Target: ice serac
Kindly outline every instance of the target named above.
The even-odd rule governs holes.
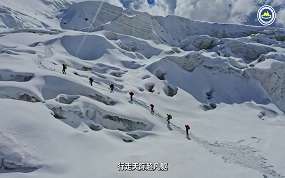
[[[122,12],[122,14],[115,19],[109,23],[105,24],[97,30],[104,30],[111,31],[119,33],[136,37],[141,38],[147,40],[151,40],[157,43],[162,43],[169,44],[173,43],[173,37],[169,34],[167,32],[162,26],[147,13],[140,13],[133,15],[129,15],[124,12]]]
[[[174,63],[181,68],[189,72],[193,73],[196,68],[198,68],[201,70],[202,65],[205,70],[211,71],[212,74],[217,75],[221,77],[226,74],[236,76],[239,78],[243,78],[244,81],[254,79],[259,82],[266,93],[271,97],[273,102],[285,113],[285,107],[284,103],[285,95],[285,81],[284,83],[285,74],[284,70],[285,66],[283,62],[285,58],[283,54],[273,52],[263,55],[258,58],[254,64],[254,67],[248,67],[243,61],[238,58],[230,57],[221,57],[214,53],[205,53],[202,51],[192,51],[183,56],[168,56],[161,59],[157,64],[155,63],[149,66],[148,69],[155,75],[160,79],[171,78],[168,74],[171,73],[169,68],[164,65],[170,61]],[[261,103],[266,103],[265,98],[264,97],[264,101],[260,100]],[[241,92],[239,91],[235,91],[236,93]],[[233,92],[232,95],[236,95]]]
[[[65,0],[38,0],[30,1],[22,4],[20,0],[16,0],[11,3],[6,0],[1,1],[0,12],[0,28],[7,29],[15,29],[38,28],[55,28],[57,27],[56,23],[60,23],[57,17],[57,13],[55,13],[55,9],[60,10],[65,9],[69,7],[70,3]],[[41,7],[39,9],[33,7]]]
[[[152,16],[147,13],[143,13],[129,10],[124,10],[121,8],[111,5],[107,3],[95,2],[91,2],[84,2],[76,3],[72,4],[62,15],[61,26],[64,29],[70,29],[80,31],[92,31],[105,30],[136,37],[141,38],[147,40],[152,40],[158,43],[176,44],[177,42],[167,31],[164,27],[159,24]]]
[[[259,65],[258,65],[254,68],[250,68],[245,71],[249,72],[251,76],[260,82],[260,83],[267,92],[272,98],[274,103],[284,112],[285,112],[285,79],[285,70],[284,72],[285,64],[281,63],[276,60],[269,65],[273,66],[271,68],[267,68],[259,67]],[[266,59],[268,60],[263,62],[263,63],[267,63],[271,59]]]
[[[123,9],[122,8],[111,5],[108,3],[97,1],[87,1],[85,2],[75,3],[71,5],[68,9],[66,9],[62,15],[61,14],[62,19],[60,24],[63,29],[70,29],[80,31],[88,31],[93,30],[98,27],[117,18],[121,14]]]
[[[207,49],[211,48],[217,44],[218,40],[213,38],[234,38],[245,37],[254,34],[258,34],[277,35],[279,39],[283,32],[273,28],[265,27],[247,26],[235,24],[224,24],[204,22],[196,21],[188,19],[182,17],[172,16],[163,17],[159,16],[152,16],[145,12],[140,12],[129,10],[124,10],[123,8],[114,6],[104,2],[99,2],[85,1],[87,2],[74,3],[58,17],[62,17],[60,24],[61,28],[79,31],[98,31],[105,30],[153,41],[157,43],[169,44],[169,45],[174,46],[178,45],[180,42],[185,41],[180,45],[185,46],[185,43],[193,42],[194,47],[201,49]],[[197,39],[193,39],[193,36],[197,36]]]
[[[251,75],[247,72],[246,65],[238,58],[220,56],[213,52],[198,51],[191,51],[182,56],[167,56],[147,67],[148,70],[161,79],[161,74],[164,74],[163,79],[171,85],[176,86],[189,93],[197,100],[202,103],[228,103],[226,104],[241,103],[251,101],[262,104],[267,104],[270,102],[265,99],[269,97],[270,93],[266,94],[266,92]],[[176,75],[183,76],[179,80],[175,77]],[[211,90],[211,97],[209,97],[207,93]],[[209,88],[206,91],[205,88]],[[178,81],[183,81],[182,83]],[[250,91],[255,91],[254,93]]]
[[[190,72],[192,72],[195,68],[201,64],[206,60],[209,59],[207,60],[211,59],[206,56],[204,56],[202,52],[189,52],[189,53],[183,56],[178,57],[176,56],[167,56],[162,59],[163,60],[168,60],[173,62],[179,66],[180,67]]]
[[[217,38],[211,37],[207,35],[194,35],[196,36],[192,36],[184,40],[180,43],[177,46],[186,51],[197,50],[206,49],[210,49],[220,44],[220,40]]]
[[[263,54],[266,54],[270,52],[276,52],[276,50],[268,46],[254,44],[250,44],[246,43],[236,40],[231,40],[227,41],[224,41],[224,44],[220,45],[218,48],[221,53],[225,56],[231,56],[241,58],[245,60],[251,61],[255,60]]]
[[[263,29],[262,27],[258,27],[248,26],[233,24],[223,24],[206,22],[196,21],[181,17],[168,15],[170,16],[165,17],[157,16],[154,17],[160,24],[166,28],[168,32],[180,42],[190,36],[197,35],[208,35],[213,37],[222,38],[234,38],[247,36],[258,31],[262,31]]]

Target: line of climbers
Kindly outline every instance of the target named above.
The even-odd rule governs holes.
[[[187,138],[189,135],[190,126],[189,125],[185,125],[186,132]],[[166,120],[167,118],[167,123],[170,124],[170,120],[172,119],[172,115],[171,114],[167,114]],[[62,73],[65,74],[66,74],[67,65],[65,64],[63,64],[63,66]],[[109,87],[111,93],[115,92],[114,91],[114,84],[110,84]],[[130,91],[132,92],[129,92],[130,98],[131,100],[129,101],[133,101],[134,92]],[[153,115],[154,111],[154,105],[152,104],[150,104],[151,112]],[[89,80],[90,85],[92,86],[94,79],[90,77]]]

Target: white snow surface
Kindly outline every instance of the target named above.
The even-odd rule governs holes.
[[[204,178],[208,177],[231,178],[266,178],[285,178],[285,116],[285,30],[281,29],[201,22],[174,16],[160,17],[116,7],[104,2],[88,1],[77,3],[67,0],[1,0],[0,5],[0,172],[0,178],[51,178],[55,177],[66,178],[91,177],[110,178],[116,177],[129,178],[160,178],[187,177]],[[157,163],[168,163],[168,171],[119,171],[118,163]],[[190,135],[186,136],[184,128],[185,123],[191,126]],[[173,117],[169,125],[166,121],[166,116],[169,112]],[[62,74],[62,64],[67,64],[66,74]],[[109,84],[114,84],[115,88],[112,94],[109,90]],[[130,90],[135,93],[133,102],[129,97]],[[155,106],[153,114],[150,109],[151,102]],[[89,84],[89,77],[94,79],[93,86]]]

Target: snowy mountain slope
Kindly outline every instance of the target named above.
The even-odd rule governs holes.
[[[61,23],[61,27],[64,29],[69,29],[78,30],[89,31],[102,25],[108,22],[113,20],[122,14],[123,9],[115,6],[110,5],[110,4],[97,1],[91,1],[87,2],[73,3],[68,9],[67,8],[61,16],[62,18]],[[77,23],[72,23],[75,22]]]
[[[28,29],[24,26],[3,30],[0,35],[0,111],[2,115],[0,119],[0,177],[94,177],[254,177],[275,177],[280,178],[285,176],[284,151],[285,145],[282,141],[282,137],[285,133],[284,106],[284,52],[281,29],[257,32],[260,27],[241,26],[195,22],[186,33],[176,33],[167,25],[175,22],[159,17],[153,17],[145,13],[129,12],[102,2],[103,11],[99,12],[94,24],[100,27],[88,32],[91,24],[90,20],[97,14],[94,10],[101,2],[85,2],[66,6],[66,10],[55,10],[52,19],[42,17],[40,21],[50,23],[51,29],[41,26]],[[119,162],[165,162],[169,164],[168,171],[118,171]],[[49,10],[61,1],[36,1],[29,12],[42,11]],[[189,138],[185,137],[184,124],[189,124],[191,128]],[[173,114],[172,124],[166,125],[166,113]],[[188,22],[179,22],[175,27],[181,31]],[[1,1],[1,5],[13,7],[11,1]],[[67,64],[67,75],[61,73],[63,63]],[[128,91],[135,92],[134,101],[130,101]],[[113,94],[108,89],[111,82],[116,86]],[[155,104],[155,112],[151,113],[149,107],[150,103]],[[257,52],[252,58],[244,49]],[[88,77],[95,79],[92,87],[89,83]],[[218,31],[224,28],[232,28],[228,31]],[[17,18],[22,18],[21,14],[16,14]],[[122,15],[115,17],[121,11]],[[160,34],[158,29],[164,29]],[[89,20],[82,20],[86,16]]]
[[[59,14],[58,10],[65,9],[71,4],[64,0],[38,0],[28,1],[24,3],[20,0],[11,1],[7,0],[2,0],[0,7],[0,28],[9,29],[14,28],[18,29],[33,28],[59,28],[59,20],[56,16]]]
[[[173,38],[162,26],[147,13],[142,13],[134,11],[128,10],[124,10],[120,8],[113,6],[107,3],[95,2],[82,2],[74,4],[63,13],[63,17],[61,23],[61,27],[64,29],[70,29],[82,31],[93,31],[104,30],[111,31],[144,39],[148,40],[152,40],[158,43],[167,43],[171,44],[174,43]]]

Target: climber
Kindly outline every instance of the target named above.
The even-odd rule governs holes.
[[[113,91],[114,89],[114,84],[110,84],[110,87],[109,88],[111,93],[115,91]]]
[[[186,131],[186,135],[189,136],[190,125],[189,127],[189,125],[185,125]]]
[[[94,82],[93,78],[90,77],[89,80],[90,85],[92,86],[93,80]]]
[[[167,121],[169,125],[170,123],[170,119],[172,119],[172,115],[168,114],[167,115]]]
[[[133,101],[133,97],[134,93],[132,92],[128,93],[130,94],[131,101]]]
[[[150,104],[151,110],[151,112],[154,112],[154,108],[153,110],[154,106],[153,104]]]
[[[66,71],[65,70],[67,69],[67,65],[66,64],[62,64],[63,67],[62,72],[64,74],[66,74]]]

